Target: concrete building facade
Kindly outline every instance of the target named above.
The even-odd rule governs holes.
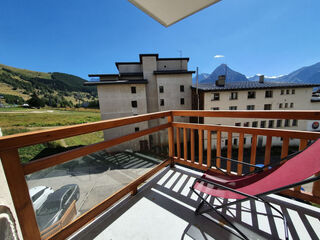
[[[89,74],[89,77],[97,77],[100,81],[95,81],[87,82],[86,85],[96,85],[97,87],[101,114],[101,118],[104,120],[136,115],[160,111],[180,109],[186,110],[191,108],[191,97],[192,75],[193,71],[188,71],[188,64],[189,58],[159,58],[158,54],[139,54],[140,62],[117,62],[115,63],[119,73],[115,74]],[[108,140],[137,131],[153,127],[168,121],[164,119],[162,120],[154,120],[124,127],[104,131],[104,139]],[[118,146],[119,150],[127,148],[138,150],[142,148],[157,146],[167,141],[166,134],[158,133],[149,136],[140,138],[136,141]],[[180,121],[189,121],[189,119],[181,118]]]
[[[196,94],[196,86],[192,86],[193,109],[197,109],[199,100],[199,110],[210,110],[214,111],[225,110],[243,110],[247,111],[262,110],[276,110],[280,111],[287,110],[319,110],[320,106],[319,102],[311,101],[313,88],[318,86],[318,84],[284,83],[265,82],[262,75],[259,81],[255,82],[251,81],[243,82],[226,82],[223,75],[215,84],[202,84],[198,86],[198,98]],[[246,127],[269,128],[278,128],[296,130],[308,130],[309,121],[305,120],[298,120],[288,119],[284,120],[274,119],[243,119],[239,118],[235,119],[229,118],[203,118],[199,121],[204,124],[225,125]],[[222,134],[222,144],[224,148],[227,144],[227,134]],[[265,145],[266,138],[258,137],[258,145]],[[245,145],[250,146],[251,142],[251,136],[247,136],[245,140]],[[280,144],[282,139],[273,139],[273,144]],[[237,145],[237,136],[234,136],[234,145]],[[215,142],[215,134],[213,134],[214,142]],[[291,144],[295,144],[293,140]]]

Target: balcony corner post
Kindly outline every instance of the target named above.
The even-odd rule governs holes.
[[[170,167],[173,168],[175,164],[174,157],[174,135],[172,123],[174,118],[173,119],[173,114],[171,110],[170,114],[167,119],[168,119],[168,124],[169,122],[170,126],[168,129],[168,137],[169,153],[170,163]]]
[[[18,149],[9,149],[11,150],[1,151],[0,156],[3,167],[8,185],[12,199],[16,212],[23,237],[23,239],[28,240],[40,240],[40,234],[36,220],[34,212],[33,207],[29,194],[29,190],[26,182],[24,173],[21,165],[19,156]]]

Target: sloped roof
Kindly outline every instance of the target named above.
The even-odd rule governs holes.
[[[268,82],[260,83],[257,81],[243,81],[241,82],[226,82],[224,86],[217,86],[214,84],[200,84],[198,85],[198,89],[202,91],[219,91],[240,90],[261,89],[278,88],[286,88],[290,87],[292,88],[311,87],[315,87],[320,86],[320,84],[297,83],[279,82]],[[196,87],[195,83],[192,87],[192,88],[196,88]]]

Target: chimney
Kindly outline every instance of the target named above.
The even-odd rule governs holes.
[[[221,86],[221,87],[225,86],[225,84],[226,76],[224,75],[219,75],[218,77],[218,81],[217,79],[215,83],[216,85],[217,86]]]
[[[264,75],[260,75],[259,78],[259,83],[264,83]]]

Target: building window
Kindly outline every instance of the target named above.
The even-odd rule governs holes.
[[[294,103],[290,103],[290,108],[293,108],[294,107]]]
[[[236,100],[238,97],[238,92],[231,92],[230,96],[230,100]]]
[[[274,126],[274,120],[269,120],[268,127],[269,128],[273,128]]]
[[[265,93],[265,98],[272,98],[273,97],[273,93],[272,90],[267,90]]]
[[[291,93],[294,94],[295,94],[295,89],[292,89]]]
[[[216,101],[220,99],[220,94],[218,93],[213,93],[212,99],[210,100],[215,101]]]
[[[285,108],[288,108],[288,103],[285,103]]]
[[[264,110],[271,110],[272,109],[272,105],[270,104],[265,104],[264,106]]]
[[[246,144],[246,138],[244,136],[244,144]]]
[[[298,126],[298,120],[297,119],[293,119],[292,122],[292,126]]]
[[[160,99],[160,106],[164,106],[164,99]]]
[[[219,110],[219,107],[212,107],[211,110]]]
[[[290,125],[290,121],[291,120],[287,119],[285,121],[285,125],[284,123],[285,127],[289,127]]]
[[[254,91],[249,91],[248,94],[248,99],[252,99],[256,98],[256,92]]]
[[[246,122],[242,125],[245,127],[249,127],[249,122]]]
[[[255,108],[255,106],[253,105],[247,105],[247,110],[254,110]]]
[[[288,88],[286,91],[286,94],[290,94],[290,90]]]
[[[284,90],[282,89],[281,91],[281,95],[283,95],[284,94]]]
[[[257,121],[253,121],[252,123],[252,127],[257,127],[258,126],[258,122]]]
[[[164,87],[163,86],[159,86],[159,92],[162,93],[164,92]]]
[[[233,141],[233,144],[236,145],[237,145],[238,141],[236,140],[239,140],[235,138]]]
[[[180,92],[184,92],[184,85],[180,85]]]
[[[180,104],[183,105],[184,105],[184,98],[180,98]]]
[[[266,121],[261,121],[260,123],[260,127],[263,128],[265,128],[266,124]]]
[[[131,101],[132,108],[137,108],[137,101]]]
[[[135,127],[135,132],[136,132],[140,131],[139,127]]]
[[[282,125],[282,120],[277,120],[277,127],[281,127]]]
[[[234,126],[241,126],[241,123],[239,122],[234,124],[236,125]]]
[[[279,105],[279,108],[282,108],[283,106],[281,102]]]
[[[229,106],[229,110],[237,110],[237,106]]]
[[[136,92],[136,87],[131,87],[131,93],[135,94]]]
[[[225,146],[229,145],[228,144],[228,139],[225,139]]]

